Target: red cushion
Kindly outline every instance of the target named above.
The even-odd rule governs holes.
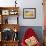
[[[24,37],[22,39],[22,46],[26,46],[25,39],[29,39],[27,38],[34,36],[36,37],[37,36],[33,29],[32,28],[28,28],[25,33]]]

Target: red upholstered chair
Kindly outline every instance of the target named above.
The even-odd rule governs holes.
[[[37,42],[38,43],[33,46],[41,46],[41,45],[37,39],[37,35],[36,34],[32,28],[28,28],[26,32],[25,33],[24,37],[22,39],[21,46],[27,46],[26,42],[24,41],[27,39],[28,39],[33,36],[34,37],[36,38]],[[31,45],[30,44],[30,46],[31,46]]]

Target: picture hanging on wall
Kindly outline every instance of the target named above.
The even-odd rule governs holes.
[[[35,19],[36,17],[36,8],[23,8],[23,18],[26,19]]]

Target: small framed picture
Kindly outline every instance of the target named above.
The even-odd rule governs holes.
[[[35,19],[36,17],[36,8],[24,8],[23,11],[23,18],[26,19]]]
[[[9,10],[2,10],[2,15],[9,15]]]
[[[14,10],[10,10],[9,13],[11,15],[17,15],[18,12]]]

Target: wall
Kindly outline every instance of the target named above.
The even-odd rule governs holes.
[[[17,0],[18,4],[19,5],[16,5],[20,7],[20,11],[19,14],[20,12],[19,16],[20,14],[19,21],[20,26],[43,26],[43,11],[42,0]],[[36,19],[23,19],[23,8],[36,8]],[[10,1],[6,0],[0,0],[0,6],[5,7],[3,6],[7,7],[11,6],[15,6],[15,5],[14,1],[16,0],[8,0]],[[10,19],[9,18],[9,20],[10,20]]]
[[[21,12],[22,12],[20,18],[21,19],[20,24],[24,26],[26,25],[27,26],[42,26],[43,24],[43,12],[42,7],[43,9],[42,4],[42,0],[24,0],[24,4],[23,2],[24,5],[20,4],[22,5],[22,8],[36,8],[36,19],[23,19],[23,15],[22,17],[23,13],[23,9]]]

